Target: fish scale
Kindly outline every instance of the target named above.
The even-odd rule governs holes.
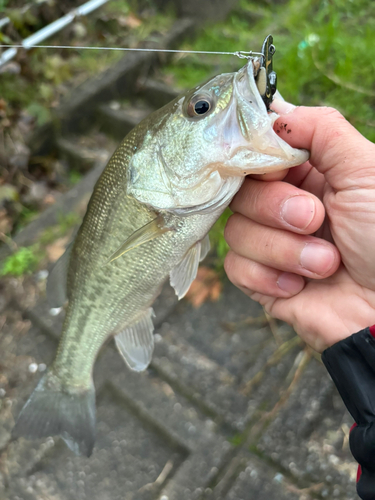
[[[272,130],[276,115],[268,111],[257,86],[258,64],[251,60],[236,73],[220,75],[180,96],[145,119],[127,135],[114,154],[97,182],[81,227],[74,242],[57,263],[49,278],[47,294],[56,307],[66,297],[68,301],[61,337],[55,361],[41,380],[19,415],[12,435],[33,438],[59,434],[75,453],[91,455],[95,438],[95,393],[92,378],[93,367],[99,350],[107,339],[114,336],[120,353],[130,368],[139,371],[146,369],[151,359],[153,344],[152,305],[168,276],[179,298],[183,297],[196,275],[199,262],[208,252],[207,233],[241,186],[245,175],[279,170],[303,163],[309,157],[307,152],[291,148]]]

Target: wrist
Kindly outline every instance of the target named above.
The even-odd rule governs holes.
[[[368,328],[371,335],[375,338],[375,324],[371,326],[365,326],[358,324],[352,326],[351,331],[347,330],[342,332],[333,332],[330,336],[326,338],[326,346],[319,352],[322,352],[340,342],[345,340],[358,333],[364,332]]]
[[[323,335],[323,332],[311,330],[307,331],[305,330],[300,333],[296,327],[295,329],[298,335],[311,347],[316,351],[321,354],[328,349],[350,337],[353,335],[353,332],[357,332],[362,330],[362,327],[357,328],[355,327],[351,330],[342,326],[341,327],[333,328],[330,332],[325,331]]]

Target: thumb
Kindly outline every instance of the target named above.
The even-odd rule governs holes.
[[[298,107],[276,98],[272,104],[272,109],[281,115],[274,124],[275,132],[293,147],[305,149],[311,151],[310,163],[325,176],[327,182],[337,191],[359,187],[375,186],[375,145],[366,139],[335,109],[327,107]]]

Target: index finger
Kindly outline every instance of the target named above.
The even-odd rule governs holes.
[[[267,173],[265,174],[252,174],[248,176],[250,177],[257,180],[270,182],[275,181],[280,181],[284,179],[287,175],[289,171],[289,169],[285,169],[285,170]]]
[[[325,107],[296,107],[283,101],[276,100],[272,103],[272,107],[280,116],[275,123],[275,131],[287,142],[293,147],[307,149],[311,152],[310,163],[325,176],[328,183],[336,190],[352,189],[353,187],[373,184],[375,180],[375,168],[373,159],[375,154],[375,145],[362,136],[336,109]]]

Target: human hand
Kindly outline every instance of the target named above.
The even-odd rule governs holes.
[[[366,327],[375,323],[375,145],[367,140],[334,109],[298,107],[276,100],[271,107],[281,115],[274,128],[292,147],[310,149],[311,155],[309,162],[277,175],[247,177],[243,186],[232,202],[231,207],[234,212],[226,226],[225,237],[231,249],[225,259],[225,269],[230,280],[253,299],[261,303],[269,314],[290,324],[307,343],[319,352],[342,339]]]

